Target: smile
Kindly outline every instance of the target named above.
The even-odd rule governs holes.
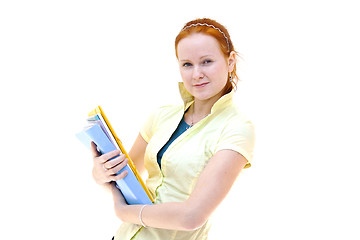
[[[194,85],[194,87],[201,88],[207,85],[209,82],[205,82],[207,83],[203,83]]]

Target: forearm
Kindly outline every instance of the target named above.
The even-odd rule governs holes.
[[[187,230],[185,224],[183,211],[181,211],[183,203],[164,203],[157,205],[149,205],[144,208],[141,215],[141,218],[144,224],[149,227],[178,230]],[[130,205],[126,206],[122,206],[117,208],[116,210],[119,214],[122,220],[122,221],[129,222],[136,224],[141,225],[139,213],[143,205]]]
[[[144,224],[150,227],[178,230],[194,230],[202,226],[225,197],[229,191],[235,180],[247,162],[247,160],[240,154],[231,150],[220,150],[211,160],[203,171],[197,182],[193,191],[187,200],[183,202],[172,202],[155,205],[146,206],[143,210],[141,217]],[[142,205],[137,205],[128,206],[125,201],[120,191],[112,184],[112,193],[114,198],[115,210],[117,216],[123,221],[141,225],[139,215]]]
[[[171,202],[155,205],[149,205],[144,208],[141,215],[141,218],[144,224],[149,227],[187,231],[192,230],[202,226],[203,222],[199,221],[199,218],[197,213],[191,209],[187,202]],[[144,205],[128,205],[124,202],[123,198],[118,190],[114,187],[112,190],[114,200],[114,204],[116,215],[124,222],[128,222],[140,225],[142,225],[139,214],[141,209]]]

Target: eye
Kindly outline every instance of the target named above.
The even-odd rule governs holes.
[[[213,61],[209,59],[207,59],[203,61],[203,64],[206,65],[212,63]]]
[[[188,67],[192,66],[192,64],[188,62],[185,62],[185,64],[184,62],[182,66],[184,67]]]

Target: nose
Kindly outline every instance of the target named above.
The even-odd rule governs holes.
[[[195,80],[199,80],[203,78],[204,76],[202,69],[198,66],[195,66],[193,70],[193,79]]]

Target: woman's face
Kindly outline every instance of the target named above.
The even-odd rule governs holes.
[[[223,91],[228,79],[229,72],[233,71],[233,66],[235,62],[235,52],[231,53],[228,59],[225,58],[220,49],[220,47],[216,39],[211,36],[199,33],[195,33],[179,41],[177,48],[178,58],[181,76],[185,87],[191,95],[192,95],[198,100],[204,101],[212,99],[216,101],[218,99],[224,94]]]

